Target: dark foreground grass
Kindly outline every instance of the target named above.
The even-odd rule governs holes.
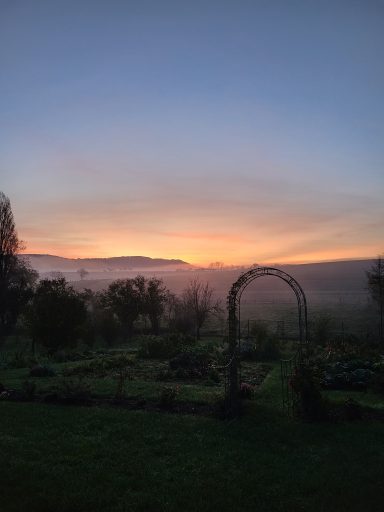
[[[0,512],[31,511],[41,512],[156,511],[325,511],[382,511],[384,500],[383,476],[384,458],[384,423],[305,424],[286,419],[279,409],[279,373],[275,370],[267,379],[257,399],[249,403],[244,417],[240,420],[225,422],[211,418],[131,411],[116,409],[64,407],[39,404],[0,403]]]

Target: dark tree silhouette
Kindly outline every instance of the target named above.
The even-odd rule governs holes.
[[[221,309],[220,306],[220,301],[213,299],[213,289],[210,287],[208,282],[204,283],[197,278],[191,280],[188,287],[183,291],[182,300],[185,310],[189,311],[194,323],[196,339],[200,339],[200,332],[202,327],[212,313],[219,313]]]
[[[22,247],[22,245],[18,238],[13,215],[9,198],[2,192],[0,192],[0,283],[3,284],[8,278],[17,265],[17,254]]]
[[[383,258],[380,254],[374,262],[370,270],[366,272],[368,283],[368,289],[372,298],[377,304],[379,309],[380,323],[380,339],[383,344],[384,340],[383,325],[384,301],[384,262]]]
[[[117,317],[121,325],[124,337],[129,339],[133,333],[133,326],[136,319],[137,319],[143,308],[142,303],[142,295],[141,282],[136,279],[123,279],[117,280],[110,284],[108,288],[101,296],[101,301],[103,306]]]
[[[163,316],[165,309],[165,305],[168,298],[168,291],[162,280],[152,276],[146,283],[144,301],[144,313],[147,314],[150,321],[153,334],[159,334],[161,317]]]
[[[86,269],[82,268],[80,268],[77,272],[79,275],[81,280],[83,280],[89,273]]]
[[[17,234],[12,210],[9,198],[2,192],[0,192],[0,342],[11,332],[16,322],[19,315],[30,298],[32,294],[33,285],[37,277],[37,273],[31,269],[27,262],[17,255],[22,248],[22,244],[19,240]]]
[[[34,295],[27,318],[30,331],[33,341],[43,345],[51,354],[62,348],[74,346],[81,334],[81,328],[85,321],[87,316],[85,304],[83,297],[70,286],[63,277],[58,279],[50,280],[46,279],[39,282]]]
[[[158,334],[160,329],[160,321],[165,309],[165,305],[167,300],[167,290],[162,280],[154,277],[147,280],[141,275],[132,279],[118,280],[113,282],[105,292],[101,296],[101,303],[107,311],[109,311],[117,317],[123,329],[123,334],[128,338],[132,336],[134,323],[140,315],[144,315],[148,317],[151,325],[151,329],[154,334]]]

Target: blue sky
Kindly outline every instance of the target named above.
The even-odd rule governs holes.
[[[77,257],[143,254],[150,256],[180,257],[196,263],[220,260],[229,263],[303,261],[374,256],[383,250],[384,120],[384,3],[380,1],[177,1],[0,0],[0,187],[11,199],[20,237],[25,240],[29,252],[45,252]]]

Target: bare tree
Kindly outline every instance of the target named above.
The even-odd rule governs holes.
[[[80,268],[77,272],[79,275],[81,280],[82,280],[90,273],[84,268]]]
[[[383,258],[380,254],[374,262],[370,270],[366,272],[367,277],[368,281],[368,289],[373,300],[378,304],[380,319],[380,338],[381,342],[384,342],[383,327],[384,298],[384,262]]]
[[[209,268],[213,270],[223,270],[224,268],[224,263],[219,261],[217,261],[209,264]]]
[[[214,290],[210,286],[208,282],[204,283],[197,278],[191,280],[188,287],[183,291],[182,298],[183,304],[187,311],[189,311],[193,318],[195,330],[196,339],[200,339],[200,330],[208,318],[211,314],[220,312],[221,309],[219,300],[214,301],[213,294]]]

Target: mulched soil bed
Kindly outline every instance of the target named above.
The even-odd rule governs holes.
[[[0,400],[24,403],[32,403],[30,402],[67,406],[65,405],[89,407],[95,406],[102,407],[117,407],[129,410],[141,410],[155,412],[164,412],[180,414],[189,414],[207,416],[216,414],[218,407],[214,405],[202,404],[186,402],[178,402],[169,406],[161,406],[158,402],[146,400],[138,398],[123,398],[125,399],[78,397],[64,397],[60,396],[55,393],[42,395],[37,394],[32,398],[26,398],[21,392],[14,390],[5,390],[0,395]]]

